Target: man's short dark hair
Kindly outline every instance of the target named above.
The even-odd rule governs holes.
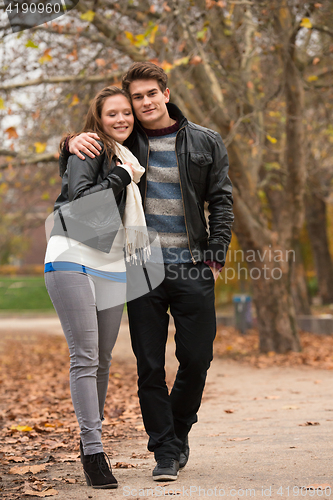
[[[160,67],[150,62],[137,62],[132,65],[124,75],[122,79],[122,88],[129,93],[129,86],[133,81],[138,80],[145,80],[152,79],[157,80],[160,89],[163,93],[167,87],[168,78],[164,70]]]

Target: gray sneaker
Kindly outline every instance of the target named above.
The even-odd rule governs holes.
[[[177,480],[179,468],[179,463],[177,460],[170,458],[166,458],[157,460],[157,464],[153,471],[152,476],[153,476],[153,480],[158,481]]]

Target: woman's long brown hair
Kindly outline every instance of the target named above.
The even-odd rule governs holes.
[[[103,127],[101,119],[102,108],[106,99],[118,95],[122,95],[126,97],[131,104],[130,95],[124,90],[115,86],[108,86],[99,91],[92,101],[87,114],[84,125],[80,132],[80,133],[87,132],[95,132],[99,137],[104,146],[102,152],[106,153],[109,159],[111,159],[115,151],[115,141],[103,131]],[[61,153],[68,137],[68,133],[60,142],[60,151]],[[73,137],[80,134],[71,134],[70,137]],[[64,172],[60,172],[60,175],[63,176]]]

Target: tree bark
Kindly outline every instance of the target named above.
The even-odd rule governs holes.
[[[293,264],[285,263],[280,267],[277,262],[270,262],[268,258],[264,265],[260,266],[261,263],[255,262],[256,266],[251,266],[253,278],[253,298],[255,303],[258,321],[260,325],[259,346],[261,352],[268,352],[273,351],[279,353],[284,353],[290,351],[300,351],[300,343],[299,339],[294,305],[291,293],[291,277],[290,266]],[[259,276],[258,280],[254,280],[255,275]]]
[[[307,288],[305,271],[302,258],[300,243],[299,241],[296,241],[294,245],[295,255],[292,278],[292,293],[296,314],[301,315],[311,315],[311,312],[309,296]]]
[[[326,304],[333,303],[333,264],[329,249],[329,245],[327,233],[327,214],[325,201],[312,192],[312,193],[306,196],[306,221],[312,249],[313,253],[316,272],[318,283],[319,293],[323,303]]]

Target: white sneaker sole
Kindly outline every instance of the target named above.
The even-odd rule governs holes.
[[[156,481],[173,481],[177,480],[178,476],[178,472],[177,471],[177,476],[173,475],[164,474],[153,476],[153,480]]]

